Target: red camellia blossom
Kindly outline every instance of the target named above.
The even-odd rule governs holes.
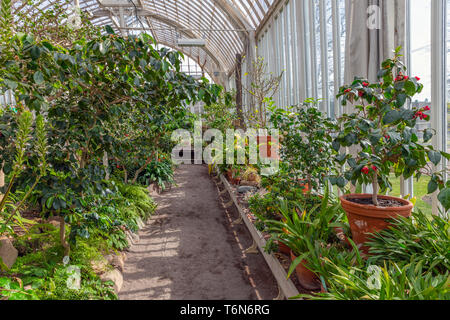
[[[409,80],[409,76],[404,76],[403,80]]]
[[[364,82],[361,84],[365,87],[368,87],[369,85],[369,83],[368,82]]]
[[[422,120],[430,118],[428,117],[430,116],[425,114],[421,111],[419,111],[415,114],[414,119],[420,118]]]
[[[431,110],[429,106],[426,106],[426,108],[425,106],[423,110],[426,111],[430,111]]]
[[[347,93],[351,92],[351,89],[347,89],[343,92]]]
[[[363,97],[364,93],[363,91],[359,91],[358,93],[359,97]]]
[[[415,77],[416,80],[419,81],[421,80],[419,77]]]
[[[363,169],[362,167],[362,171],[361,169],[362,173],[363,173],[367,175],[367,173],[368,175],[370,171],[368,167],[364,167]]]
[[[377,172],[378,170],[378,168],[374,165],[373,164],[372,169],[373,171]]]
[[[389,135],[385,135],[385,137],[388,141],[390,138],[390,136]]]

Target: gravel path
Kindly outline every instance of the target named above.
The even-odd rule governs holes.
[[[150,223],[140,233],[140,242],[132,247],[128,253],[124,273],[124,285],[118,297],[123,300],[164,300],[168,299],[183,300],[210,300],[214,299],[225,300],[244,300],[273,299],[278,293],[276,283],[261,253],[245,255],[242,251],[252,244],[251,237],[244,225],[231,227],[230,222],[238,217],[237,209],[233,208],[225,211],[219,201],[217,188],[208,175],[207,166],[182,165],[178,168],[175,176],[177,183],[171,190],[155,196],[158,208]]]

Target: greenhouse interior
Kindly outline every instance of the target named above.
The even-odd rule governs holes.
[[[450,0],[20,0],[0,0],[0,300],[132,300],[255,301],[223,305],[221,310],[189,305],[174,309],[177,315],[269,315],[271,303],[287,299],[294,304],[317,300],[450,300],[450,179],[450,66]]]

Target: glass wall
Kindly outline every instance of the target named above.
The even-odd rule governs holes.
[[[410,0],[410,32],[410,64],[411,66],[410,75],[419,77],[424,86],[422,93],[416,96],[416,100],[412,102],[414,107],[423,107],[428,105],[432,107],[431,95],[432,89],[432,81],[431,40],[431,5],[433,0]],[[432,204],[432,199],[430,195],[427,195],[427,187],[429,180],[427,177],[422,177],[419,181],[415,180],[413,182],[414,195],[417,199],[417,208],[431,214]],[[417,126],[420,130],[431,127],[431,122],[420,121]]]
[[[274,98],[276,105],[284,107],[301,103],[304,99],[309,98],[323,99],[320,108],[331,116],[335,115],[335,91],[342,83],[344,71],[345,33],[345,0],[330,0],[292,1],[284,2],[275,10],[273,15],[265,24],[257,36],[258,49],[257,54],[263,58],[268,65],[268,71],[276,75],[284,72],[279,92]]]

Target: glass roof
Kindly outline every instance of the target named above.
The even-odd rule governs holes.
[[[228,72],[233,69],[235,62],[235,54],[243,52],[249,32],[256,29],[262,21],[275,0],[78,0],[81,9],[89,13],[94,24],[102,26],[110,25],[118,31],[130,34],[145,31],[151,34],[158,43],[180,50],[206,69],[211,74],[218,72]],[[27,5],[27,1],[18,0],[15,4],[16,10],[26,10],[31,14],[35,14],[42,10],[61,2],[57,0],[42,0],[36,9]],[[206,47],[177,47],[177,38],[201,38],[206,40]]]

